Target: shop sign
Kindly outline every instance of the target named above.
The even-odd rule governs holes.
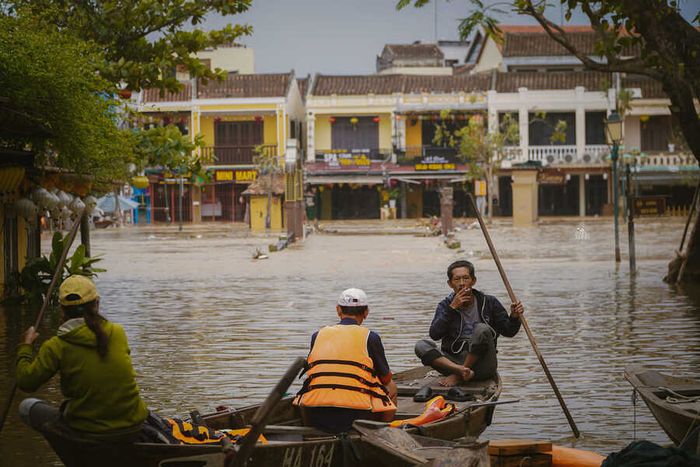
[[[234,171],[232,170],[219,170],[215,172],[215,181],[219,182],[232,181],[234,176]]]
[[[237,170],[235,173],[235,181],[242,183],[251,183],[257,179],[257,170]]]
[[[538,173],[537,180],[540,185],[564,185],[566,182],[566,173],[556,170],[543,170]]]
[[[370,158],[370,150],[353,150],[352,151],[342,150],[326,152],[323,155],[324,161],[328,167],[342,168],[343,167],[368,167],[371,165]]]
[[[431,171],[452,170],[456,170],[456,164],[445,157],[441,156],[424,156],[420,163],[415,164],[414,167],[416,171]]]
[[[636,216],[657,216],[664,215],[666,211],[666,198],[662,196],[651,196],[647,197],[634,198],[634,208]]]
[[[217,170],[215,173],[215,182],[232,182],[234,181],[238,183],[251,183],[257,179],[257,171],[253,169],[249,170]]]

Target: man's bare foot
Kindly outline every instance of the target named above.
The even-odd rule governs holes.
[[[439,383],[441,386],[448,387],[452,387],[464,382],[471,380],[474,376],[474,371],[467,367],[462,367],[459,375],[455,374],[450,375],[442,379]]]
[[[453,374],[446,377],[439,381],[439,385],[446,387],[450,387],[454,386],[458,384],[462,381],[462,377],[458,375]]]

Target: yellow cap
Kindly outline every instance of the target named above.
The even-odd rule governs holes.
[[[90,302],[100,297],[99,296],[96,286],[90,278],[80,275],[72,275],[63,281],[59,289],[59,301],[61,305],[68,306],[75,306]]]

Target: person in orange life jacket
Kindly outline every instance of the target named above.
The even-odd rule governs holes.
[[[523,304],[519,302],[512,304],[510,316],[496,297],[485,294],[473,288],[476,282],[476,277],[473,264],[467,261],[456,261],[447,268],[448,284],[454,291],[438,304],[429,332],[432,340],[424,339],[418,341],[415,347],[416,354],[426,366],[430,366],[448,376],[439,383],[445,386],[452,386],[472,379],[481,380],[493,377],[497,371],[496,341],[499,334],[509,337],[515,336],[521,327],[520,317],[524,311]],[[441,340],[440,350],[433,340]]]
[[[61,406],[62,420],[74,430],[105,441],[123,441],[132,440],[140,436],[143,424],[148,415],[147,407],[140,397],[126,336],[122,326],[109,321],[99,313],[99,295],[94,282],[85,276],[74,275],[67,278],[58,288],[63,320],[57,334],[44,342],[34,358],[32,344],[38,335],[33,326],[26,331],[17,351],[16,378],[18,386],[22,391],[33,392],[46,382],[56,373],[60,373],[61,392],[67,400]]]
[[[392,376],[381,340],[378,334],[361,325],[368,315],[369,311],[366,294],[360,289],[352,288],[343,291],[338,300],[336,310],[340,321],[337,325],[325,327],[312,335],[309,355],[307,359],[307,378],[293,403],[302,408],[302,415],[306,424],[331,433],[347,432],[356,419],[371,419],[381,421],[392,421],[396,410],[397,388]]]

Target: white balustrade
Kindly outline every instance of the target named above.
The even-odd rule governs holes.
[[[555,145],[550,146],[528,146],[528,160],[540,161],[544,164],[563,163],[572,163],[576,161],[576,145]]]

